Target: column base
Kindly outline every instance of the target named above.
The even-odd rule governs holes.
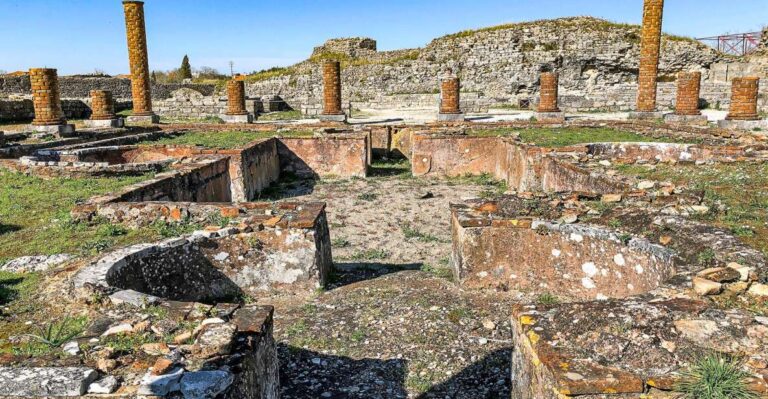
[[[253,117],[251,114],[239,115],[228,115],[224,114],[219,117],[227,124],[248,124],[253,123]]]
[[[133,115],[126,117],[126,123],[133,124],[156,124],[160,122],[160,117],[154,113],[153,115],[139,116]]]
[[[41,133],[51,134],[56,135],[63,137],[70,136],[75,134],[75,126],[72,124],[62,124],[58,125],[30,125],[29,129],[34,132]]]
[[[319,114],[318,117],[321,121],[336,122],[340,122],[345,123],[347,122],[347,118],[346,114],[332,115]]]
[[[561,111],[559,112],[534,112],[534,116],[538,122],[548,122],[553,123],[551,122],[561,123],[565,122],[565,113]]]
[[[93,120],[85,120],[85,126],[89,128],[121,128],[125,126],[125,122],[123,118],[113,118],[115,119]]]
[[[726,120],[728,119],[718,121],[718,127],[723,129],[738,130],[747,130],[764,129],[768,129],[768,120],[763,119],[753,120]]]
[[[707,116],[703,115],[680,115],[672,113],[664,116],[665,123],[676,124],[694,125],[699,126],[704,126],[708,125],[708,120]]]
[[[628,119],[633,120],[654,120],[663,119],[665,115],[665,111],[657,111],[649,112],[639,111],[635,111],[629,113]]]
[[[463,113],[450,114],[444,113],[439,113],[437,119],[438,121],[443,122],[461,122],[465,121],[465,114]]]

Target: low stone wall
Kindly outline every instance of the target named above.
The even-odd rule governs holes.
[[[619,232],[602,227],[558,224],[528,213],[524,198],[506,197],[497,201],[475,201],[465,205],[452,205],[453,259],[457,281],[463,286],[474,289],[510,289],[525,292],[540,293],[567,292],[572,299],[585,300],[619,298],[641,294],[655,289],[674,274],[672,252],[659,245],[654,245],[644,239],[634,239],[624,243],[620,238]],[[509,211],[518,207],[522,212]]]
[[[231,198],[228,157],[220,156],[208,156],[195,159],[193,163],[174,165],[175,170],[157,175],[155,178],[126,187],[121,193],[99,197],[89,204],[88,208],[113,203],[157,201],[230,202]]]
[[[434,134],[430,133],[416,133],[411,135],[412,155],[412,168],[414,176],[438,177],[488,174],[494,178],[506,181],[510,188],[521,191],[544,191],[548,192],[567,191],[606,192],[622,192],[630,189],[621,182],[606,176],[593,175],[587,170],[547,154],[548,150],[520,144],[508,138]]]
[[[107,256],[81,271],[74,279],[75,288],[100,287],[117,291],[126,290],[141,293],[149,298],[158,297],[183,301],[214,303],[275,291],[284,292],[288,290],[310,292],[326,284],[333,263],[324,203],[283,203],[279,205],[257,203],[250,206],[251,214],[243,215],[241,227],[224,229],[212,232],[202,231],[185,238],[168,240],[157,244],[143,244],[121,250]]]
[[[308,138],[292,138],[288,137],[280,138],[277,148],[280,159],[281,170],[302,176],[323,177],[366,177],[369,163],[369,143],[367,134],[354,134],[350,133]]]
[[[738,146],[717,146],[669,143],[596,143],[587,145],[587,154],[597,159],[609,159],[613,162],[620,163],[655,163],[659,162],[666,163],[673,162],[677,163],[726,162],[744,161],[750,159],[762,159],[768,151],[768,146],[762,145]]]
[[[257,199],[261,192],[279,179],[280,173],[280,161],[278,155],[278,139],[267,139],[255,143],[243,149],[239,154],[233,155],[230,161],[230,174],[232,181],[232,191],[233,201],[249,201]]]
[[[23,157],[19,160],[0,160],[0,168],[11,170],[28,175],[39,177],[46,179],[53,178],[76,178],[99,177],[136,176],[152,173],[157,173],[163,170],[168,163],[164,162],[121,164],[111,165],[106,162],[78,162],[58,161],[60,162],[40,160],[34,157]]]

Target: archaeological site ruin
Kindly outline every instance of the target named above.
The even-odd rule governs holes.
[[[641,27],[584,16],[517,23],[447,35],[417,49],[380,51],[370,38],[330,39],[296,65],[249,74],[232,74],[213,83],[188,78],[178,83],[159,82],[150,68],[153,43],[147,36],[156,2],[125,0],[112,7],[125,23],[126,76],[62,76],[53,64],[0,77],[0,398],[182,398],[186,399],[367,398],[661,399],[684,398],[768,398],[768,30],[756,50],[742,56],[727,55],[696,40],[665,33],[664,0],[644,0]]]

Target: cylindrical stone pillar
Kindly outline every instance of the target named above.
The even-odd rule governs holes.
[[[639,112],[656,112],[657,80],[660,53],[664,0],[644,0],[644,6],[641,37],[641,45],[639,75],[638,87],[637,108]]]
[[[133,115],[138,116],[153,116],[152,108],[151,89],[146,36],[143,1],[129,0],[125,0],[123,3],[127,36],[132,87]]]
[[[106,120],[117,119],[114,110],[114,103],[111,91],[99,90],[90,90],[92,113],[90,119],[93,120]]]
[[[245,107],[245,92],[244,81],[236,79],[233,79],[227,82],[228,104],[228,110],[226,114],[231,116],[240,115],[247,115],[248,113]]]
[[[37,68],[29,69],[31,87],[35,117],[31,125],[44,126],[61,125],[66,123],[61,107],[59,87],[57,73],[57,69]]]
[[[758,104],[759,78],[755,77],[746,77],[744,78],[734,78],[732,84],[732,89],[730,111],[726,118],[729,120],[756,120],[760,119],[758,112]]]
[[[324,106],[322,115],[343,115],[342,104],[341,71],[340,61],[326,60],[323,64],[323,85],[324,93],[323,102]]]
[[[458,77],[446,77],[441,82],[441,91],[440,114],[461,114],[460,103],[460,81]]]
[[[679,115],[690,116],[701,115],[699,108],[701,73],[699,72],[683,72],[678,75],[677,84],[676,109],[675,115]]]
[[[537,111],[540,113],[547,113],[560,112],[558,105],[558,74],[551,72],[545,72],[541,74],[540,81],[540,100]]]

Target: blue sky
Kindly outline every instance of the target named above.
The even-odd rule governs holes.
[[[234,61],[236,72],[248,72],[273,66],[285,66],[306,58],[315,46],[327,39],[336,37],[365,36],[377,39],[380,50],[423,46],[435,37],[462,30],[505,23],[566,16],[590,15],[621,22],[640,23],[643,0],[392,0],[382,1],[360,0],[289,0],[267,1],[227,0],[147,0],[145,4],[151,68],[165,70],[178,67],[184,54],[189,54],[193,67],[208,66],[226,71],[230,60]],[[86,73],[100,69],[112,74],[125,73],[128,69],[121,0],[0,0],[0,71],[26,70],[31,67],[57,67],[61,74]],[[665,32],[696,37],[761,30],[768,22],[767,0],[667,0],[664,25]]]

